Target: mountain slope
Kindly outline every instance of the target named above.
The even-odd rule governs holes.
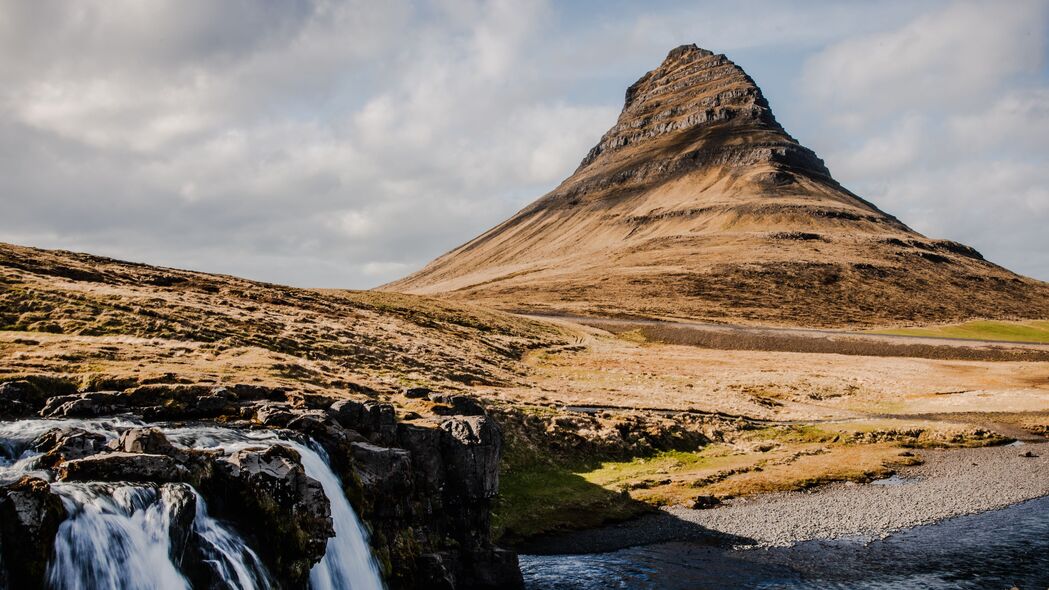
[[[629,87],[621,117],[584,159],[575,173],[559,186],[500,225],[439,258],[420,271],[382,288],[411,293],[440,294],[506,308],[715,319],[749,322],[835,326],[956,321],[973,317],[1008,318],[1049,317],[1049,285],[1014,274],[985,260],[974,249],[953,242],[928,239],[838,184],[815,153],[796,142],[776,121],[759,88],[745,72],[723,56],[689,45],[673,49],[662,64]]]
[[[235,277],[164,268],[63,251],[45,250],[0,243],[0,352],[7,353],[10,347],[26,348],[0,364],[0,379],[31,373],[52,372],[87,379],[139,383],[170,382],[177,375],[188,375],[195,381],[234,381],[287,384],[310,383],[321,389],[346,389],[348,383],[395,390],[410,382],[435,385],[504,384],[521,380],[519,360],[530,349],[560,342],[566,337],[550,326],[469,305],[388,293],[301,289],[251,281]],[[26,338],[33,342],[23,346],[16,341]]]

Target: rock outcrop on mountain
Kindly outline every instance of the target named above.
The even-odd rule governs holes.
[[[435,294],[507,308],[612,315],[622,314],[764,323],[836,326],[957,321],[974,317],[1009,318],[1049,317],[1049,285],[1017,275],[985,260],[975,249],[954,242],[926,238],[837,183],[819,156],[793,139],[777,122],[756,83],[727,57],[687,44],[671,51],[663,63],[629,87],[620,118],[561,185],[495,228],[439,258],[420,271],[382,288],[418,294]]]

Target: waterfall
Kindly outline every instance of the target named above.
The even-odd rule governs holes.
[[[180,570],[181,556],[172,556],[173,523],[188,495],[195,503],[191,540],[202,561],[226,587],[250,590],[272,587],[270,576],[256,554],[235,531],[208,514],[205,500],[188,484],[63,483],[52,483],[52,488],[61,498],[70,516],[59,526],[54,555],[48,569],[49,584],[57,590],[90,589],[164,590],[190,588],[190,584]],[[324,557],[310,571],[310,587],[315,590],[380,590],[384,587],[363,527],[350,505],[322,447],[281,438],[273,431],[251,431],[210,426],[160,427],[172,443],[185,447],[215,449],[230,453],[240,449],[278,443],[298,451],[306,474],[320,483],[330,503],[335,536],[329,539]],[[115,439],[121,430],[143,424],[113,420],[32,420],[0,423],[0,482],[10,482],[28,473],[46,478],[48,472],[31,470],[38,452],[29,449],[31,441],[53,427],[74,426]]]
[[[339,479],[330,468],[327,455],[319,445],[314,445],[315,449],[297,445],[307,475],[319,481],[331,503],[331,510],[336,536],[329,540],[325,557],[312,568],[310,575],[310,587],[315,590],[382,590],[382,584],[377,565],[371,555],[363,527],[345,496]]]
[[[125,588],[129,590],[182,589],[189,586],[170,558],[170,505],[162,499],[156,488],[106,484],[57,484],[52,487],[61,496],[69,515],[59,528],[55,543],[55,553],[48,570],[48,583],[57,590],[115,590]]]
[[[214,571],[218,578],[225,581],[232,587],[247,590],[265,590],[273,586],[268,573],[255,552],[246,545],[240,537],[236,535],[216,520],[208,515],[205,500],[193,489],[196,503],[193,531],[201,541],[201,550],[205,563]]]

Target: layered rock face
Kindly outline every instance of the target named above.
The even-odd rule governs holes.
[[[388,588],[516,588],[523,585],[516,554],[494,546],[491,536],[491,503],[496,496],[503,435],[494,420],[483,414],[457,414],[412,423],[397,421],[393,406],[372,400],[350,399],[247,384],[222,387],[199,385],[146,385],[119,391],[68,393],[48,382],[17,381],[0,384],[0,401],[19,402],[0,405],[0,419],[130,417],[167,424],[210,424],[238,431],[262,430],[279,433],[287,440],[314,441],[323,449],[351,504],[370,530],[370,542]],[[57,482],[132,482],[168,495],[184,493],[189,485],[200,492],[211,511],[248,540],[280,588],[306,588],[311,568],[321,559],[334,532],[329,500],[319,482],[306,474],[300,455],[289,447],[265,441],[228,453],[175,446],[158,427],[130,427],[111,439],[77,426],[81,421],[68,420],[39,435],[28,447],[37,452],[33,469],[47,470]],[[46,567],[52,556],[57,529],[68,514],[46,480],[27,478],[0,487],[0,580],[16,587],[42,587]],[[172,550],[181,556],[182,570],[196,587],[218,587],[205,559],[194,553],[187,526],[172,526]],[[175,512],[193,521],[193,495],[186,496],[186,508]]]
[[[502,224],[385,289],[478,301],[505,308],[607,314],[628,314],[780,324],[840,326],[964,320],[971,317],[1020,318],[1049,316],[1049,285],[1016,275],[984,260],[976,250],[957,243],[926,238],[838,184],[817,155],[797,142],[778,124],[759,88],[744,71],[724,56],[689,45],[673,49],[662,64],[629,87],[621,117],[561,185]]]

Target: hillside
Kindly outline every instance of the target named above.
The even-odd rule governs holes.
[[[383,290],[439,295],[503,308],[605,315],[633,315],[788,325],[839,326],[913,324],[961,321],[972,318],[1016,319],[1049,317],[1049,285],[1016,274],[985,260],[976,250],[958,243],[927,238],[838,184],[818,156],[794,140],[777,122],[759,88],[745,72],[726,57],[689,45],[673,49],[662,64],[629,87],[621,116],[567,180],[505,222],[439,258],[415,274],[384,286]]]
[[[935,345],[879,342],[886,337],[858,334],[849,355],[842,335],[735,333],[728,339],[696,332],[697,327],[635,323],[535,321],[458,302],[391,293],[299,289],[224,276],[134,264],[91,255],[0,244],[0,415],[28,417],[18,394],[24,383],[49,399],[133,399],[160,406],[180,395],[221,390],[270,392],[297,412],[346,398],[402,422],[405,430],[432,428],[461,414],[487,413],[504,433],[499,492],[492,523],[495,534],[512,543],[543,532],[582,527],[643,512],[655,505],[689,503],[698,495],[737,496],[809,486],[813,481],[868,480],[914,461],[904,447],[992,445],[1014,437],[1037,438],[1047,430],[1046,348],[1028,344],[942,342]],[[223,404],[221,422],[262,429],[283,414],[245,401],[254,413],[248,420],[236,403]],[[383,552],[396,531],[439,525],[433,513],[407,524],[369,511],[362,513],[371,526],[393,531],[372,543]],[[168,419],[193,417],[215,400],[166,406]],[[372,491],[368,503],[391,494]]]
[[[0,334],[20,336],[0,343],[0,352],[8,353],[0,377],[46,372],[97,382],[85,387],[113,387],[154,382],[212,382],[233,381],[304,385],[327,391],[356,386],[396,390],[410,384],[489,385],[514,383],[521,378],[518,361],[530,348],[558,342],[563,337],[549,326],[472,306],[403,295],[368,292],[299,289],[223,276],[129,263],[91,255],[23,247],[0,243]]]

